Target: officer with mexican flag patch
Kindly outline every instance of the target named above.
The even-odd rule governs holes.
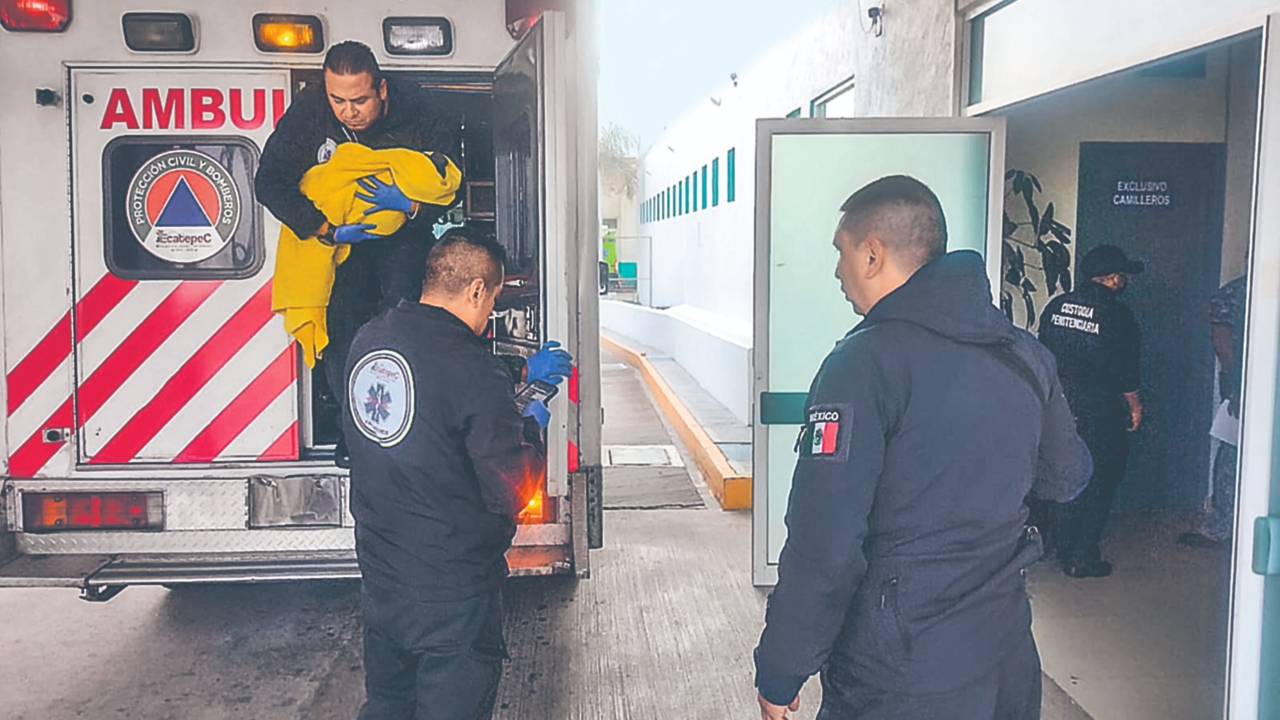
[[[1037,532],[1024,526],[1028,494],[1055,501],[1076,497],[1085,488],[1093,466],[1063,395],[1052,355],[1029,334],[1014,327],[992,303],[983,258],[970,250],[946,254],[946,227],[941,203],[928,187],[911,177],[895,176],[877,180],[846,200],[834,243],[840,255],[836,272],[847,300],[866,318],[829,353],[810,388],[786,519],[788,532],[755,661],[759,705],[765,720],[783,718],[798,707],[799,690],[811,675],[822,673],[822,720],[955,717],[970,720],[1031,720],[1040,717],[1041,678],[1023,572],[1042,554]]]

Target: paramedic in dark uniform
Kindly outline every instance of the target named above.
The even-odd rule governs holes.
[[[328,344],[320,360],[335,400],[341,397],[342,373],[349,345],[359,327],[377,313],[403,299],[416,299],[421,291],[421,268],[434,239],[433,226],[447,208],[423,205],[409,200],[396,186],[370,178],[361,195],[379,210],[400,210],[410,218],[398,232],[383,238],[368,233],[372,225],[358,223],[332,228],[321,211],[298,188],[306,171],[327,161],[339,144],[356,142],[374,149],[404,148],[457,158],[456,137],[434,118],[417,86],[384,78],[371,50],[360,42],[348,41],[331,46],[324,61],[324,83],[306,88],[294,98],[264,147],[255,181],[256,199],[300,238],[316,237],[322,242],[351,244],[351,255],[337,268],[327,313]],[[345,466],[345,445],[339,442],[337,461]],[[444,160],[437,155],[433,159],[443,172]]]
[[[1041,674],[1023,573],[1042,553],[1037,534],[1024,528],[1028,493],[1066,502],[1083,489],[1092,467],[1060,388],[1052,357],[1030,334],[1014,327],[992,303],[983,258],[970,250],[946,254],[946,227],[941,205],[931,189],[911,177],[884,177],[856,192],[844,204],[834,243],[839,255],[836,272],[847,300],[866,318],[828,354],[810,388],[787,511],[787,534],[755,659],[759,703],[765,719],[786,717],[807,678],[820,671],[823,689],[819,720],[898,719],[1031,720],[1040,716]]]
[[[1050,535],[1065,574],[1074,578],[1105,577],[1112,572],[1111,564],[1101,559],[1100,543],[1117,489],[1125,474],[1129,450],[1127,433],[1136,431],[1141,424],[1143,408],[1139,394],[1140,330],[1130,310],[1120,300],[1132,275],[1144,272],[1144,263],[1129,259],[1118,246],[1100,245],[1087,252],[1079,264],[1080,283],[1075,291],[1055,297],[1045,308],[1040,318],[1039,338],[1055,356],[1066,397],[1077,420],[1078,429],[1092,453],[1095,469],[1087,490],[1071,504],[1053,507]]]
[[[514,382],[483,336],[503,281],[504,251],[496,242],[458,228],[447,232],[429,254],[421,300],[401,302],[364,326],[353,341],[348,368],[346,428],[351,445],[351,507],[356,523],[356,550],[361,570],[367,700],[360,713],[361,720],[472,720],[490,717],[505,654],[500,589],[508,570],[504,555],[514,535],[517,518],[546,472],[541,436],[550,414],[541,402],[531,402],[523,419],[513,396]],[[569,372],[563,367],[558,376],[539,375],[555,382]]]

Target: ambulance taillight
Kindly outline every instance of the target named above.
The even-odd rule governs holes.
[[[195,35],[191,18],[183,13],[168,13],[132,12],[123,14],[122,23],[126,46],[131,50],[137,52],[192,52],[195,48]]]
[[[506,20],[509,33],[515,39],[520,39],[536,22],[544,11],[556,11],[569,12],[571,3],[566,0],[506,0]]]
[[[163,494],[158,492],[27,492],[22,494],[24,532],[35,533],[94,530],[162,530],[164,523]]]
[[[16,32],[63,32],[69,24],[71,17],[71,0],[0,0],[0,26],[9,31]]]
[[[323,26],[319,18],[308,15],[286,14],[258,14],[253,17],[254,39],[259,51],[277,53],[321,53],[325,48]]]
[[[384,20],[383,24],[384,46],[388,54],[400,56],[446,56],[452,54],[453,48],[452,26],[448,19],[439,17],[391,17]]]

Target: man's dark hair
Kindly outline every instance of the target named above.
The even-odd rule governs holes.
[[[905,175],[886,176],[871,183],[851,195],[840,208],[845,215],[840,226],[859,243],[873,233],[887,245],[896,257],[911,266],[902,269],[913,270],[946,253],[947,239],[946,221],[940,201],[928,186],[916,179]]]
[[[338,75],[356,75],[367,72],[371,75],[374,87],[378,87],[382,78],[381,70],[371,49],[366,45],[358,41],[350,40],[333,45],[326,54],[323,66],[324,70],[333,72]]]
[[[495,288],[503,282],[506,251],[493,236],[463,227],[447,230],[428,254],[424,282],[424,292],[442,296],[454,296],[466,291],[474,280],[482,279],[488,288]]]

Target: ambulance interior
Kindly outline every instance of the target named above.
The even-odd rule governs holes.
[[[1146,263],[1146,273],[1132,277],[1124,299],[1143,331],[1141,394],[1146,408],[1142,429],[1131,437],[1131,453],[1103,544],[1103,557],[1115,564],[1111,577],[1076,579],[1065,576],[1054,562],[1041,561],[1029,575],[1043,669],[1089,716],[1101,720],[1186,720],[1220,717],[1224,706],[1232,551],[1189,547],[1176,542],[1181,533],[1192,530],[1211,487],[1211,427],[1220,401],[1208,319],[1209,300],[1220,286],[1244,274],[1250,245],[1255,142],[1258,113],[1261,37],[1257,31],[1064,89],[998,111],[1008,122],[1007,169],[1035,174],[1042,189],[1033,196],[1040,214],[1052,203],[1056,219],[1071,229],[1072,272],[1079,257],[1097,244],[1115,244]],[[1045,278],[1032,227],[1018,230],[1033,291],[1005,284],[1018,325],[1028,327],[1027,298],[1037,315],[1047,301]],[[1022,197],[1006,195],[1006,210],[1015,222],[1026,222],[1030,216]]]
[[[464,226],[495,234],[507,252],[506,285],[499,298],[489,333],[496,354],[510,358],[513,366],[540,348],[544,315],[540,293],[542,260],[539,235],[536,127],[537,95],[530,64],[529,74],[511,73],[496,82],[493,74],[387,72],[389,76],[407,77],[419,85],[440,122],[460,138],[460,157],[455,160],[464,173],[459,203],[437,222],[437,237],[451,227]],[[329,457],[337,438],[334,397],[321,372],[311,372],[309,390],[311,429],[309,447],[315,457]],[[323,79],[318,72],[295,78],[296,90]],[[494,94],[495,82],[507,84],[499,97]]]

